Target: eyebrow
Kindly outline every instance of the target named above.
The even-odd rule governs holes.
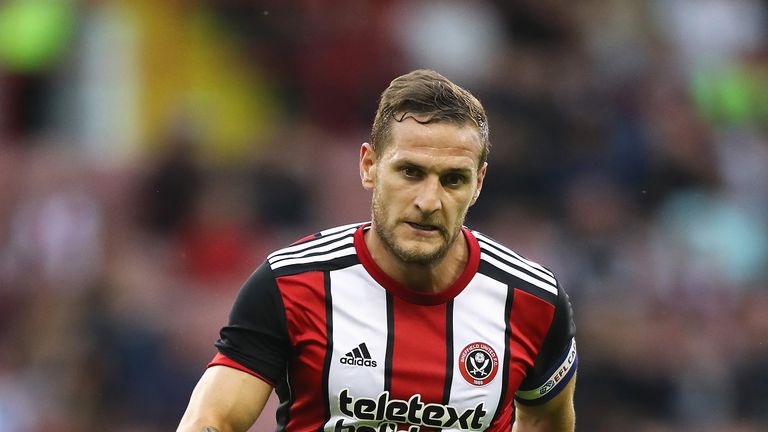
[[[467,176],[471,176],[473,171],[469,168],[457,167],[449,168],[441,171],[440,170],[440,174],[447,174],[452,173],[459,174]],[[403,160],[396,161],[394,165],[398,167],[403,167],[407,166],[416,168],[427,171],[424,166],[409,159],[401,159]]]

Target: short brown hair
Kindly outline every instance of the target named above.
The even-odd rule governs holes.
[[[488,122],[484,108],[477,98],[469,92],[435,71],[419,69],[394,79],[383,93],[380,98],[372,129],[371,144],[375,152],[379,152],[385,148],[390,138],[392,121],[404,121],[408,114],[425,115],[428,119],[420,123],[443,122],[450,122],[458,124],[472,124],[476,126],[480,134],[482,149],[479,162],[480,166],[486,161],[490,146]]]

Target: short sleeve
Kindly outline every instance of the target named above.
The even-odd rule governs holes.
[[[227,365],[249,372],[276,386],[284,379],[290,347],[284,308],[277,284],[268,263],[266,261],[253,273],[240,290],[231,311],[228,324],[221,329],[219,340],[214,344],[220,353],[209,365]]]
[[[573,377],[577,368],[578,360],[575,339],[575,327],[572,308],[568,297],[562,287],[558,286],[558,296],[553,320],[550,328],[533,366],[528,371],[526,376],[515,395],[515,401],[527,405],[536,405],[549,401],[562,391],[565,386]]]

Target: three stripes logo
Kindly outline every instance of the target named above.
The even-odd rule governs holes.
[[[339,360],[341,364],[354,366],[377,367],[377,362],[373,360],[364,341],[351,351],[347,353]]]

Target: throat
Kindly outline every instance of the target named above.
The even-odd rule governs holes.
[[[434,266],[429,266],[409,265],[402,274],[400,278],[394,278],[411,290],[423,293],[434,294],[439,293],[447,289],[457,280],[464,270],[464,265],[457,266],[457,265],[446,266],[442,265],[450,258],[446,257],[442,262]],[[412,268],[417,266],[422,268]]]
[[[436,261],[429,263],[406,262],[401,259],[378,238],[374,230],[369,230],[365,235],[365,241],[373,261],[391,278],[413,291],[429,294],[439,293],[451,287],[463,273],[469,260],[469,249],[463,235],[459,234],[460,238],[456,239],[443,257]]]

